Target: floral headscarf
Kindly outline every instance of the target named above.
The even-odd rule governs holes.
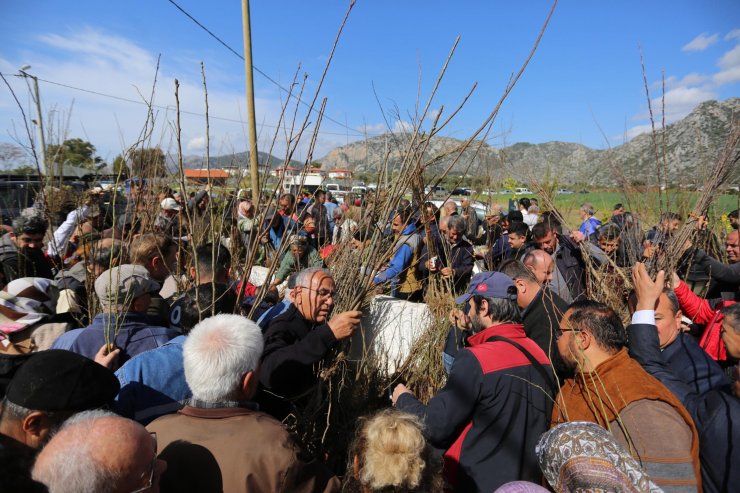
[[[593,422],[574,421],[563,423],[543,434],[536,448],[540,466],[548,482],[555,491],[561,493],[619,492],[654,493],[662,491],[648,476],[633,457],[619,445],[608,431]]]

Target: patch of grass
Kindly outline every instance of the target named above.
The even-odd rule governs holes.
[[[657,192],[651,191],[639,194],[632,194],[628,195],[623,192],[598,191],[583,194],[577,193],[566,195],[556,195],[555,204],[568,222],[572,225],[578,225],[581,221],[578,214],[579,206],[586,201],[592,203],[596,211],[596,216],[603,221],[611,217],[613,206],[618,203],[622,203],[628,211],[636,212],[639,214],[644,227],[649,227],[656,223],[660,214],[659,197]],[[679,212],[685,217],[695,204],[701,192],[679,191],[670,191],[663,195],[664,209]],[[724,214],[738,208],[739,195],[724,194],[717,197],[709,213],[710,219],[717,220]],[[665,206],[666,198],[670,206]]]
[[[663,205],[661,209],[659,193],[655,191],[648,191],[641,193],[618,191],[596,191],[585,193],[559,194],[554,197],[555,205],[568,223],[572,226],[578,226],[581,222],[578,212],[580,205],[586,202],[592,203],[596,211],[596,217],[604,222],[610,219],[614,205],[618,203],[624,204],[626,210],[638,214],[640,218],[644,228],[649,228],[657,222],[661,210],[669,210],[678,212],[685,217],[692,209],[702,192],[692,191],[679,191],[674,190],[663,193]],[[736,209],[740,206],[740,195],[734,194],[723,194],[717,196],[709,212],[709,220],[718,221],[722,215]],[[520,196],[498,195],[487,196],[478,194],[474,199],[486,203],[500,203],[506,208],[511,198],[516,199]],[[537,197],[535,193],[520,197]]]

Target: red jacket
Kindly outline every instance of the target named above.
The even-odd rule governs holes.
[[[691,290],[682,280],[679,285],[675,290],[682,312],[695,323],[706,326],[700,340],[700,346],[714,359],[718,361],[727,361],[728,358],[725,345],[721,338],[721,327],[723,316],[720,310],[725,307],[734,304],[734,301],[722,301],[717,305],[716,309],[712,309],[709,301],[700,297],[691,291]]]
[[[548,428],[552,405],[552,396],[547,394],[548,382],[519,349],[504,341],[488,341],[494,336],[502,336],[523,346],[548,373],[552,371],[548,358],[539,346],[526,336],[521,324],[502,324],[487,328],[469,337],[470,346],[458,353],[445,386],[425,406],[410,393],[401,394],[396,403],[398,409],[420,416],[425,424],[425,433],[431,445],[444,450],[444,477],[456,492],[491,492],[507,482],[521,480],[538,483],[541,479],[541,473],[534,450],[539,438]]]

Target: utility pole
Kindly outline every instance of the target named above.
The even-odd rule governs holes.
[[[244,52],[247,108],[247,114],[249,134],[249,149],[252,195],[254,206],[258,207],[260,191],[259,182],[257,139],[254,97],[253,70],[251,40],[251,28],[249,0],[242,0]]]
[[[38,78],[26,72],[27,70],[31,68],[28,64],[19,69],[20,74],[25,78],[31,78],[33,81],[33,97],[36,108],[37,115],[36,126],[38,134],[38,141],[40,145],[36,147],[36,155],[37,153],[40,168],[47,174],[47,178],[51,179],[51,174],[47,168],[46,157],[46,148],[43,125],[42,113],[39,89],[38,82]]]

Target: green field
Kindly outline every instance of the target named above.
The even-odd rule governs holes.
[[[622,203],[628,211],[636,212],[641,219],[644,227],[648,227],[656,222],[660,212],[668,210],[678,212],[685,218],[692,209],[701,192],[683,192],[670,191],[659,194],[655,191],[626,194],[622,192],[603,191],[584,193],[562,194],[555,196],[555,205],[570,225],[577,225],[581,222],[578,214],[579,206],[585,202],[592,203],[596,211],[596,217],[603,221],[610,219],[614,204]],[[740,196],[736,194],[722,194],[715,198],[708,214],[711,219],[719,220],[722,215],[738,208]],[[500,203],[506,205],[509,198],[517,198],[504,195],[475,197],[485,203]],[[541,210],[548,208],[540,201]],[[662,208],[659,202],[662,198]],[[529,197],[537,197],[533,194]]]

